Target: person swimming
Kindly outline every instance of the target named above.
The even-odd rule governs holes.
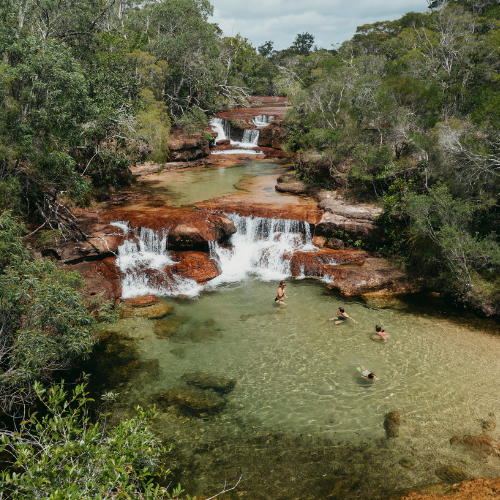
[[[362,365],[361,365],[357,368],[363,378],[371,380],[379,380],[375,373],[371,372],[368,370]]]
[[[343,307],[339,307],[336,313],[339,316],[337,317],[330,318],[330,321],[335,321],[335,324],[339,324],[343,323],[346,319],[351,319],[354,323],[358,323],[358,322],[348,315],[345,311]]]
[[[283,301],[283,297],[288,298],[288,297],[285,293],[285,288],[286,284],[284,281],[280,281],[277,292],[277,297],[276,295],[275,302],[276,302],[283,305],[287,305]]]
[[[375,328],[377,334],[375,337],[379,336],[378,337],[386,343],[389,337],[389,334],[384,331],[380,325],[376,325]]]

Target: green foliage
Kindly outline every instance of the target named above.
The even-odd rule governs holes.
[[[87,409],[88,403],[94,401],[85,394],[85,384],[78,385],[70,397],[61,385],[55,385],[48,391],[39,384],[35,384],[36,394],[45,408],[44,415],[34,414],[20,424],[18,431],[4,433],[1,440],[0,451],[8,451],[13,458],[12,469],[0,471],[0,496],[7,499],[28,500],[35,498],[44,498],[54,500],[72,499],[87,500],[110,498],[158,499],[171,497],[166,490],[156,485],[153,478],[157,475],[165,476],[170,472],[163,467],[163,457],[167,451],[154,436],[148,427],[156,415],[154,411],[143,411],[141,407],[136,408],[138,415],[111,428],[107,426],[107,415],[103,413],[97,423],[91,420]],[[177,496],[182,491],[178,488],[173,494]]]

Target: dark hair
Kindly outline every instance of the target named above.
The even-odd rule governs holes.
[[[285,281],[281,280],[283,281],[280,281],[279,285],[282,286],[282,285],[286,285]]]
[[[340,307],[338,308],[341,313],[344,313],[345,312],[343,307]]]
[[[368,378],[372,379],[375,378],[376,375],[373,373],[369,373],[368,376]]]
[[[375,328],[376,331],[378,332],[382,331],[382,327],[380,325],[376,325]]]

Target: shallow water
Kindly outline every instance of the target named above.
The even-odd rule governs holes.
[[[121,403],[127,406],[132,403],[151,404],[154,396],[172,388],[184,386],[181,375],[193,370],[236,379],[236,388],[226,397],[228,403],[221,414],[203,419],[187,418],[167,412],[161,414],[158,430],[166,439],[174,440],[181,449],[190,449],[195,443],[217,441],[243,444],[251,436],[268,433],[286,438],[301,436],[301,447],[323,449],[326,443],[349,447],[372,442],[382,455],[377,460],[388,461],[383,422],[385,413],[396,410],[402,415],[401,437],[391,440],[391,466],[409,453],[417,457],[418,466],[409,473],[405,487],[424,481],[435,482],[434,469],[443,464],[455,464],[473,476],[498,475],[499,460],[495,458],[485,460],[458,453],[448,445],[450,437],[456,434],[482,434],[480,419],[491,420],[490,414],[500,415],[497,387],[500,374],[500,330],[497,324],[455,314],[445,314],[417,305],[398,303],[389,308],[357,301],[348,302],[328,291],[325,284],[310,280],[292,281],[287,288],[287,307],[274,305],[275,283],[250,279],[238,285],[226,285],[186,302],[173,302],[175,314],[184,320],[177,333],[169,339],[158,339],[153,332],[154,321],[136,318],[123,320],[115,328],[136,339],[137,355],[145,366],[158,359],[158,370],[152,377],[139,370],[119,388]],[[347,312],[359,322],[336,325],[330,321],[338,306],[344,306]],[[375,324],[381,324],[391,336],[387,344],[371,341]],[[373,382],[362,379],[356,368],[360,362],[381,379]],[[249,449],[240,459],[242,464],[257,452]],[[212,490],[218,487],[208,482],[202,484]]]
[[[182,206],[204,201],[237,192],[243,188],[237,187],[252,177],[270,175],[275,176],[279,170],[284,168],[278,162],[261,161],[233,166],[221,166],[181,170],[161,173],[142,180],[138,185],[139,189],[160,197],[165,200],[166,204],[172,206]]]
[[[189,495],[213,495],[242,475],[238,489],[225,494],[223,498],[254,499],[383,499],[396,490],[440,481],[434,471],[442,465],[455,465],[472,477],[499,477],[500,458],[479,456],[449,446],[452,435],[483,434],[481,423],[484,419],[500,424],[500,402],[497,389],[500,376],[500,325],[451,309],[433,300],[414,296],[403,300],[377,301],[347,300],[329,291],[326,284],[316,280],[288,280],[286,307],[274,304],[278,278],[245,268],[238,280],[215,280],[194,298],[165,299],[176,308],[172,319],[180,324],[172,338],[158,338],[154,332],[155,321],[140,318],[122,319],[110,329],[121,334],[120,342],[110,342],[90,371],[101,375],[93,379],[98,391],[113,390],[119,393],[115,407],[116,417],[129,417],[135,404],[152,407],[156,395],[185,384],[181,379],[186,372],[199,371],[236,380],[235,389],[225,396],[227,405],[218,415],[189,416],[172,407],[161,407],[153,429],[166,442],[176,445],[166,464],[173,470],[172,483],[181,482]],[[168,204],[185,205],[244,189],[259,189],[265,196],[280,197],[267,184],[267,176],[276,177],[277,163],[260,162],[242,166],[165,173],[144,183],[142,188],[164,197]],[[397,410],[402,417],[399,437],[387,440],[383,424],[386,413]],[[330,319],[341,305],[359,324],[349,321],[337,326]],[[372,341],[378,323],[391,335],[387,344]],[[361,363],[381,379],[373,382],[362,379],[356,367]],[[487,433],[499,441],[499,428]]]

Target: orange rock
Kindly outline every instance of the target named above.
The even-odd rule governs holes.
[[[166,273],[172,273],[185,278],[191,279],[200,284],[204,284],[209,280],[214,278],[220,275],[220,271],[216,263],[211,259],[207,253],[196,251],[186,251],[184,252],[173,252],[172,257],[179,262],[164,269]]]
[[[498,500],[500,497],[500,479],[486,479],[482,478],[471,481],[462,482],[456,491],[452,494],[445,496],[446,500]],[[423,494],[412,492],[405,496],[401,497],[401,500],[436,500],[441,499],[444,497],[433,494]]]
[[[145,307],[150,306],[159,302],[159,300],[156,296],[152,295],[145,295],[147,296],[143,296],[130,299],[127,299],[123,301],[125,305],[133,307]]]

